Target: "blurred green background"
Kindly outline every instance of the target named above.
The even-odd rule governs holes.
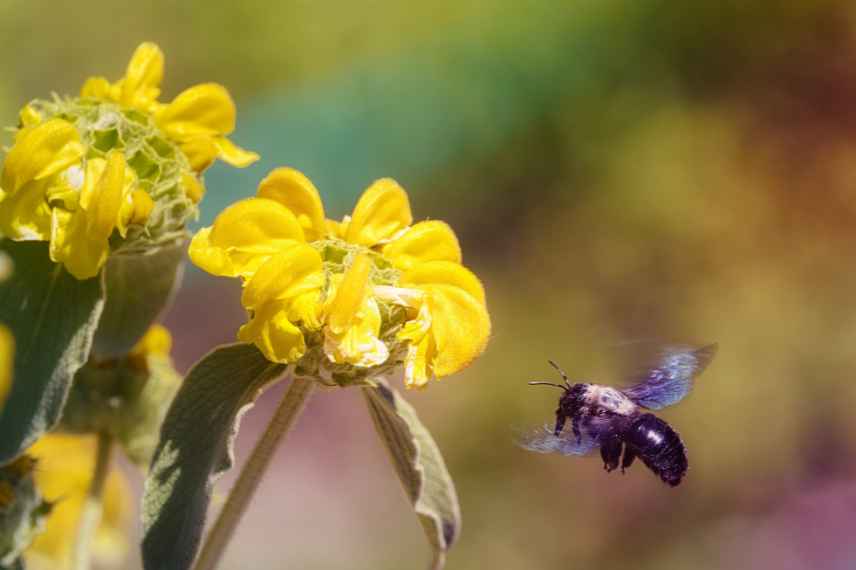
[[[242,172],[216,166],[207,173],[201,223],[208,223],[227,203],[254,193],[256,184],[272,166],[289,165],[304,171],[322,191],[330,217],[346,215],[367,183],[381,176],[395,177],[411,194],[415,217],[447,219],[459,233],[467,262],[485,281],[495,331],[487,353],[467,371],[410,397],[442,447],[461,496],[465,528],[448,564],[449,569],[848,569],[856,567],[856,474],[855,365],[856,356],[856,5],[845,0],[780,2],[643,0],[364,2],[41,2],[1,0],[0,13],[0,124],[15,125],[17,109],[32,97],[76,92],[86,75],[120,76],[137,42],[156,40],[167,54],[165,97],[201,81],[225,84],[239,102],[238,131],[232,140],[263,155],[260,163]],[[422,568],[429,552],[356,392],[336,391],[318,395],[281,451],[229,551],[224,568],[383,569]],[[681,487],[669,490],[639,465],[623,476],[603,473],[599,460],[530,455],[513,445],[513,429],[551,420],[556,393],[527,387],[524,381],[554,375],[545,360],[553,357],[574,377],[614,382],[636,365],[634,345],[655,340],[720,343],[720,352],[687,401],[662,414],[681,434],[690,452],[690,472]],[[214,344],[231,340],[243,318],[235,285],[191,270],[166,322],[175,333],[178,362],[184,370]],[[239,443],[240,462],[270,413],[280,388],[269,393],[246,419]],[[138,554],[131,551],[127,567],[136,569]],[[232,475],[217,486],[224,495]]]

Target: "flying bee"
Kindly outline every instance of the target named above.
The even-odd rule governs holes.
[[[565,455],[585,455],[599,447],[605,470],[611,472],[621,466],[622,474],[638,458],[665,483],[674,487],[680,483],[688,468],[686,449],[677,432],[666,422],[645,410],[658,410],[681,401],[688,393],[695,377],[703,371],[716,353],[717,344],[702,347],[672,346],[662,350],[654,366],[650,368],[630,387],[619,389],[592,383],[571,383],[563,370],[554,361],[549,361],[562,377],[564,385],[541,381],[528,382],[532,385],[546,385],[561,389],[563,393],[558,402],[555,425],[548,426],[522,437],[518,443],[527,450],[543,453],[559,453]],[[564,429],[570,419],[570,430]]]

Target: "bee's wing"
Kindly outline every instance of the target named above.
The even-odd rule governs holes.
[[[517,438],[517,444],[527,450],[540,453],[558,453],[564,455],[584,455],[599,447],[599,442],[595,435],[583,430],[579,442],[571,430],[565,430],[558,436],[554,435],[553,430],[549,425],[545,425],[540,428],[519,434]]]
[[[621,391],[639,405],[653,410],[657,410],[676,403],[683,399],[690,390],[693,379],[703,371],[716,353],[718,344],[712,344],[700,348],[684,346],[671,346],[662,350],[655,365],[644,373],[637,383]]]

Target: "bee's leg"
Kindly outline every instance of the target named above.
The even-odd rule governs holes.
[[[624,474],[625,470],[631,466],[636,456],[635,452],[629,446],[625,445],[624,452],[622,460],[621,465],[622,474]]]
[[[572,431],[576,438],[576,441],[578,445],[581,443],[581,438],[580,421],[581,419],[579,414],[575,414],[572,419]]]
[[[600,449],[602,458],[604,462],[604,469],[608,472],[615,470],[618,466],[622,451],[623,443],[620,438],[613,436],[607,436],[602,440]]]

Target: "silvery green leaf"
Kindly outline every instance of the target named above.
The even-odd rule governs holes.
[[[0,417],[0,464],[11,460],[57,423],[68,394],[73,376],[88,358],[94,333],[103,307],[103,294],[101,278],[79,281],[48,257],[48,243],[2,240],[0,250],[8,256],[13,265],[13,274],[0,285],[0,321],[10,329],[15,339],[15,350],[12,389]]]
[[[104,268],[106,302],[94,340],[93,353],[101,359],[122,357],[129,352],[168,305],[181,279],[182,263],[186,249],[185,239],[142,253],[119,253],[111,256]]]
[[[390,455],[392,462],[430,543],[434,551],[433,569],[438,570],[444,567],[446,554],[458,537],[461,529],[461,514],[455,488],[439,449],[430,434],[420,421],[413,407],[383,381],[376,379],[376,387],[365,387],[363,391],[375,426]]]
[[[234,464],[233,446],[242,414],[250,408],[260,393],[284,373],[285,365],[269,363],[254,345],[238,343],[217,348],[194,365],[179,390],[167,414],[146,482],[143,500],[144,537],[142,547],[144,567],[148,570],[185,570],[191,566],[199,546],[214,481]]]

